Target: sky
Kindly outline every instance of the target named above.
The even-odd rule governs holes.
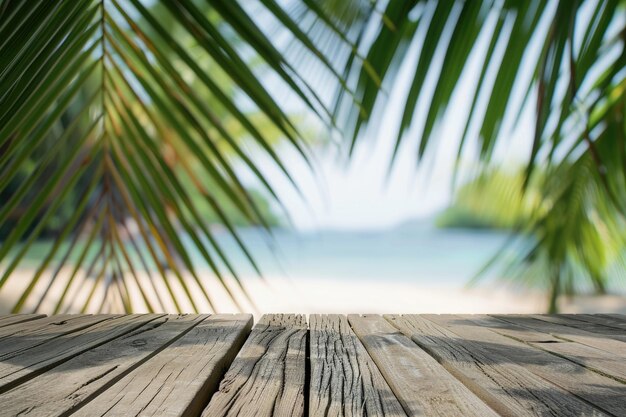
[[[426,25],[422,25],[407,52],[407,56],[395,82],[389,89],[385,107],[374,111],[383,111],[378,129],[368,131],[351,158],[346,156],[346,146],[329,145],[313,147],[314,173],[289,145],[279,148],[279,155],[297,182],[303,195],[298,194],[284,176],[269,159],[261,155],[256,159],[285,207],[294,227],[302,231],[333,229],[366,230],[390,228],[415,219],[432,218],[450,204],[453,194],[452,182],[458,141],[463,131],[476,84],[475,79],[480,72],[495,20],[491,19],[487,22],[471,55],[446,113],[433,134],[436,146],[427,151],[426,157],[418,165],[416,155],[418,139],[428,108],[428,98],[432,93],[438,72],[433,70],[426,79],[424,91],[420,97],[412,124],[389,176],[388,167],[407,93],[423,37],[423,31]],[[512,110],[504,121],[492,161],[505,169],[518,169],[528,160],[532,144],[535,122],[533,93],[523,107],[524,88],[532,76],[542,43],[551,21],[550,14],[546,14],[522,64],[509,105]],[[458,173],[460,185],[475,172],[477,149],[475,140],[479,126],[471,125],[469,135],[470,141],[464,151]],[[593,5],[591,1],[579,14],[579,19],[588,19]],[[434,60],[435,69],[443,59],[445,51],[440,49]],[[487,73],[486,87],[496,77],[492,67]],[[478,100],[478,113],[486,106],[486,96]],[[495,57],[504,52],[505,42],[496,46]],[[521,107],[521,115],[518,123],[514,126],[513,119]],[[582,31],[578,31],[576,38],[582,37]]]
[[[453,194],[452,183],[458,141],[465,126],[465,118],[459,115],[467,114],[475,86],[474,77],[480,72],[482,55],[487,48],[489,31],[485,30],[457,88],[448,112],[435,133],[437,137],[437,148],[432,148],[420,164],[416,163],[417,135],[409,133],[396,159],[391,175],[387,176],[390,158],[412,73],[420,46],[419,35],[409,49],[406,64],[400,70],[397,81],[390,90],[379,128],[366,134],[351,158],[346,157],[346,148],[332,144],[313,148],[315,173],[308,167],[292,148],[286,145],[279,150],[279,154],[300,186],[303,196],[298,195],[280,171],[267,159],[260,158],[262,168],[284,204],[295,228],[302,231],[327,230],[370,230],[390,228],[415,219],[433,217],[450,203]],[[506,120],[503,130],[507,136],[495,153],[495,161],[507,163],[509,167],[521,166],[529,154],[532,141],[534,118],[532,106],[527,106],[515,130]],[[462,179],[475,165],[475,150],[469,146],[460,166],[459,174]],[[413,128],[419,132],[426,113],[427,100],[419,99]],[[427,97],[433,92],[435,71],[426,79],[425,92]],[[512,106],[520,106],[522,94],[517,94]],[[522,71],[522,80],[531,76],[531,68]],[[531,53],[538,53],[538,48],[531,49]],[[443,60],[442,51],[436,59]]]
[[[423,164],[416,164],[415,152],[406,151],[400,152],[395,162],[391,175],[387,176],[393,142],[387,137],[376,138],[359,147],[351,159],[347,159],[342,151],[332,147],[324,149],[316,148],[315,153],[315,173],[290,149],[282,149],[281,154],[305,196],[301,198],[278,170],[271,169],[269,179],[286,207],[295,228],[299,230],[318,230],[322,229],[345,230],[365,230],[390,228],[411,220],[434,216],[450,203],[452,196],[452,184],[456,152],[455,137],[451,132],[463,129],[464,124],[457,121],[447,124],[441,133],[442,137],[451,139],[442,140],[433,159],[426,158]],[[520,166],[529,152],[532,139],[532,129],[521,128],[510,141],[510,147],[497,158],[511,162],[513,166]],[[461,167],[461,173],[469,171],[474,164],[466,159],[466,164]],[[522,125],[532,126],[532,119],[524,118]]]

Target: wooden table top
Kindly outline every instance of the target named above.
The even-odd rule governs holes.
[[[626,416],[626,315],[315,315],[281,314],[264,315],[254,326],[251,314],[183,315],[47,315],[0,315],[0,416],[129,416],[133,415],[168,416],[374,416]]]

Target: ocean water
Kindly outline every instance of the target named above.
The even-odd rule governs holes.
[[[503,245],[510,234],[505,232],[473,229],[442,229],[435,226],[432,221],[425,220],[405,224],[391,229],[371,231],[325,231],[303,232],[287,229],[274,229],[271,233],[257,228],[241,228],[236,231],[264,276],[279,276],[291,279],[307,278],[321,280],[388,280],[396,282],[413,282],[422,285],[430,283],[460,286],[465,285]],[[221,228],[213,228],[213,235],[227,259],[241,278],[257,278],[258,275],[229,232]],[[28,268],[36,268],[43,257],[47,256],[53,242],[48,240],[34,243],[21,265]],[[201,253],[186,234],[180,233],[181,240],[188,248],[188,254],[198,270],[208,271],[208,266]],[[223,270],[225,265],[207,240],[204,245]],[[126,249],[135,262],[136,269],[141,270],[141,264],[130,243]],[[150,264],[151,258],[146,248],[142,246],[145,258]],[[69,262],[75,259],[81,250],[75,250]],[[95,256],[98,244],[94,246],[89,256]]]
[[[296,280],[301,278],[324,280],[387,280],[395,282],[413,282],[421,285],[452,286],[458,287],[466,284],[504,244],[510,234],[503,232],[468,229],[439,229],[430,222],[424,221],[402,225],[388,230],[372,231],[332,231],[300,232],[284,229],[273,230],[271,236],[257,229],[240,229],[239,233],[258,265],[263,275],[284,277]],[[254,275],[252,269],[233,241],[225,231],[218,231],[216,235],[225,251],[243,277]],[[199,261],[202,255],[195,253],[193,257]],[[490,278],[489,272],[484,278]]]
[[[255,228],[242,228],[237,230],[270,286],[258,282],[258,276],[230,234],[222,228],[213,228],[213,235],[242,281],[261,291],[258,295],[261,311],[293,311],[336,312],[338,307],[352,311],[399,311],[399,305],[406,311],[414,311],[415,300],[419,299],[420,311],[473,312],[484,310],[505,312],[528,311],[530,303],[540,301],[537,308],[543,309],[543,298],[524,298],[529,294],[515,291],[516,298],[497,299],[497,294],[471,296],[454,290],[461,290],[502,247],[510,236],[508,232],[471,229],[439,229],[430,221],[410,223],[386,230],[368,231],[330,231],[302,232],[286,229],[274,229],[271,234]],[[212,275],[202,255],[187,236],[180,234],[200,278],[208,278]],[[52,242],[38,242],[24,264],[25,272],[30,274],[50,249]],[[514,289],[494,279],[502,274],[502,269],[495,268],[482,276],[482,283],[496,283],[479,289]],[[610,287],[612,293],[626,295],[625,285]],[[13,303],[17,293],[0,294],[0,308],[4,297]],[[205,242],[214,259],[220,258],[207,242]],[[137,254],[130,253],[135,259],[136,270],[140,270]],[[231,311],[230,304],[223,306],[223,311]],[[218,261],[221,271],[225,271],[224,264]],[[389,282],[389,288],[379,284]],[[599,306],[592,306],[589,311],[594,311]],[[376,292],[368,293],[373,287]]]

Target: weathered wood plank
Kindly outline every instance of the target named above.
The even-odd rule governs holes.
[[[91,318],[95,323],[88,326],[79,317],[74,321],[67,320],[66,324],[75,323],[81,324],[71,332],[61,334],[30,347],[14,351],[13,346],[22,346],[21,335],[14,336],[0,340],[0,350],[9,350],[10,352],[0,356],[0,392],[3,392],[83,352],[131,331],[156,318],[158,315],[129,315],[102,319],[92,316],[84,316],[85,320]],[[27,344],[31,340],[27,338]]]
[[[40,319],[47,316],[44,314],[12,314],[8,315],[4,315],[0,316],[0,327],[10,326],[11,325],[25,322]]]
[[[568,317],[572,317],[587,321],[593,322],[625,331],[626,331],[626,320],[623,315],[621,318],[617,317],[618,315],[592,314],[569,314]]]
[[[592,320],[579,317],[584,315],[532,315],[530,317],[571,328],[584,331],[587,336],[595,335],[595,338],[608,339],[612,339],[626,344],[626,330],[620,329],[605,323],[599,323]],[[600,318],[601,322],[604,319]]]
[[[626,385],[612,379],[593,372],[573,362],[500,334],[501,329],[514,326],[485,315],[464,315],[460,316],[448,315],[424,315],[423,317],[451,331],[464,340],[474,342],[488,348],[505,358],[510,363],[514,363],[522,366],[533,373],[555,384],[604,411],[613,415],[626,415]]]
[[[607,316],[592,314],[562,314],[555,317],[562,318],[566,318],[572,326],[594,333],[601,334],[610,338],[615,338],[622,341],[626,341],[626,322]]]
[[[348,321],[387,381],[406,412],[412,416],[430,415],[439,416],[461,415],[466,416],[497,416],[491,409],[430,356],[383,318],[377,315],[348,315]]]
[[[612,324],[616,324],[622,329],[626,328],[626,315],[614,314],[591,314],[586,316],[591,316],[599,318],[603,318],[609,320]]]
[[[151,321],[127,334],[126,329],[122,332],[118,332],[117,336],[124,335],[74,357],[57,367],[5,393],[0,396],[1,412],[6,415],[35,416],[50,416],[69,415],[100,394],[131,371],[183,336],[186,332],[205,319],[207,315],[187,315],[153,316]]]
[[[533,374],[523,366],[511,362],[491,348],[474,342],[465,340],[449,330],[417,315],[392,315],[385,317],[396,327],[434,357],[451,373],[498,413],[504,416],[597,416],[605,414],[559,387]]]
[[[309,390],[309,416],[405,416],[406,414],[387,383],[363,346],[351,329],[345,316],[341,315],[309,315],[310,335],[310,366],[311,372]]]
[[[510,323],[518,325],[521,329],[516,332],[506,328],[507,335],[513,337],[547,351],[566,358],[596,372],[610,376],[626,383],[626,344],[578,329],[572,328],[526,316],[494,315],[494,317]]]
[[[125,416],[132,415],[153,416],[195,416],[199,415],[211,396],[217,389],[221,378],[243,344],[252,326],[252,316],[247,314],[238,315],[213,315],[188,331],[184,336],[162,350],[158,354],[135,369],[77,412],[75,416]]]
[[[626,323],[626,314],[618,314],[615,313],[611,314],[601,314],[601,316],[609,317],[613,319],[618,320],[622,322]]]
[[[49,342],[57,338],[63,337],[72,333],[83,330],[102,322],[121,316],[105,315],[64,315],[55,320],[46,319],[38,321],[46,322],[35,327],[31,325],[35,323],[23,323],[18,326],[12,326],[4,330],[8,331],[4,335],[0,336],[0,360],[5,360],[28,350]]]
[[[203,417],[230,416],[302,416],[304,412],[305,369],[307,328],[304,315],[280,315],[264,315],[255,327],[220,384],[219,390],[212,398],[208,406],[203,413]]]
[[[65,328],[69,331],[77,326],[83,325],[88,327],[92,324],[114,317],[110,315],[102,314],[94,316],[90,314],[61,314],[57,316],[44,317],[38,320],[24,322],[19,324],[19,326],[9,326],[0,328],[0,341],[9,337],[16,336],[22,336],[41,335],[42,338],[51,337],[58,334],[63,334]],[[47,334],[51,336],[44,336]]]
[[[626,342],[611,339],[605,336],[582,329],[579,321],[575,321],[554,315],[528,315],[521,318],[520,323],[535,330],[551,334],[557,337],[569,340],[614,354],[626,359]],[[517,320],[516,316],[506,316]]]

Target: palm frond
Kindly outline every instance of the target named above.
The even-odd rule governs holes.
[[[243,285],[219,238],[206,222],[203,213],[209,212],[222,222],[254,269],[260,270],[234,228],[234,213],[269,230],[266,217],[234,165],[241,163],[278,207],[281,203],[258,161],[250,155],[238,132],[268,156],[297,190],[297,185],[259,121],[271,126],[311,165],[306,138],[289,113],[293,102],[315,115],[330,129],[340,129],[350,155],[368,130],[376,129],[384,114],[387,96],[404,67],[410,75],[399,124],[393,128],[393,159],[413,142],[406,139],[417,134],[416,159],[420,159],[439,142],[439,131],[462,80],[470,76],[476,87],[466,100],[471,102],[456,149],[450,150],[460,159],[468,143],[476,143],[482,160],[489,160],[528,106],[534,107],[533,143],[525,175],[527,188],[541,163],[550,174],[533,222],[526,232],[537,239],[524,252],[530,257],[547,257],[554,271],[565,262],[581,263],[596,284],[610,255],[583,250],[601,236],[590,231],[600,223],[580,220],[598,214],[611,241],[621,242],[626,172],[624,117],[626,38],[623,0],[597,0],[562,2],[502,0],[464,1],[409,0],[291,1],[234,2],[221,0],[162,2],[104,0],[30,1],[0,1],[0,228],[2,239],[0,288],[10,281],[37,239],[54,230],[55,240],[39,259],[14,311],[35,305],[40,310],[57,285],[62,289],[54,303],[54,312],[74,308],[82,310],[146,310],[216,308],[201,270],[207,268],[236,303]],[[468,62],[480,53],[480,71],[467,75]],[[556,246],[554,234],[563,232],[568,228],[566,246]],[[68,261],[75,264],[66,274],[61,272]],[[188,248],[195,248],[200,257],[190,256]],[[79,294],[88,301],[73,305]],[[133,305],[135,299],[142,299],[143,307]],[[287,90],[290,98],[278,97]],[[166,288],[166,298],[157,289]]]
[[[397,83],[398,67],[413,69],[410,86],[405,93],[403,112],[398,126],[385,125],[385,132],[397,131],[390,168],[398,152],[416,141],[407,141],[408,136],[417,139],[417,149],[406,149],[419,159],[440,141],[439,127],[456,103],[451,101],[462,80],[470,79],[476,86],[471,95],[462,98],[471,103],[467,117],[455,113],[454,118],[465,126],[456,149],[446,149],[461,158],[469,141],[475,144],[481,161],[490,161],[496,144],[506,142],[506,137],[519,122],[524,108],[534,106],[535,124],[532,130],[532,146],[525,175],[524,190],[538,174],[545,192],[534,213],[535,219],[526,223],[523,233],[528,237],[519,248],[515,264],[528,266],[528,260],[541,258],[547,267],[552,294],[557,294],[573,286],[563,277],[583,274],[598,289],[603,289],[610,264],[623,256],[616,248],[624,246],[624,175],[626,168],[623,113],[626,41],[626,21],[622,18],[626,3],[616,0],[598,0],[562,2],[532,1],[466,1],[450,2],[420,1],[387,1],[384,14],[371,14],[368,25],[374,35],[358,44],[383,77],[383,86]],[[354,60],[348,71],[357,75],[348,86],[359,92],[366,115],[353,114],[341,120],[348,129],[356,127],[351,139],[346,140],[346,147],[351,153],[365,132],[379,128],[368,116],[375,105],[384,113],[385,90],[374,88],[364,65]],[[480,52],[480,71],[467,74],[470,58]],[[418,51],[415,61],[398,45],[405,44]],[[375,55],[383,44],[390,56]],[[433,79],[432,94],[425,87],[426,79]],[[397,7],[406,7],[407,13],[393,14]]]
[[[332,110],[312,85],[304,79],[239,3],[216,1],[202,3],[187,1],[147,4],[141,1],[91,0],[49,2],[4,0],[1,5],[0,44],[0,138],[1,156],[0,177],[2,246],[0,250],[0,288],[15,279],[14,271],[23,264],[36,241],[47,233],[54,235],[12,310],[43,309],[47,304],[51,313],[74,309],[82,311],[148,311],[217,309],[214,298],[207,289],[207,270],[215,277],[237,307],[247,294],[240,277],[224,249],[222,240],[207,223],[202,212],[214,213],[256,271],[262,273],[232,224],[232,208],[249,222],[269,229],[265,216],[234,166],[241,161],[277,206],[281,204],[266,176],[241,142],[241,132],[257,144],[297,189],[296,183],[275,151],[275,145],[250,115],[253,111],[282,134],[309,164],[306,142],[287,110],[254,69],[272,74],[278,87],[289,89],[302,106],[311,110],[330,128],[335,123]],[[275,2],[263,2],[264,9],[285,27],[286,32],[321,65],[331,72],[342,87],[347,81],[283,7]],[[190,247],[198,251],[199,258],[190,257]],[[53,289],[60,284],[62,291],[55,296]]]

